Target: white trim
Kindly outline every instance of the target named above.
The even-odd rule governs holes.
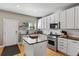
[[[5,45],[0,45],[0,48],[3,48],[4,46]]]

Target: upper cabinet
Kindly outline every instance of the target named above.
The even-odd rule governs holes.
[[[75,29],[79,29],[79,6],[78,6],[76,7],[75,8]]]
[[[39,19],[38,22],[38,29],[42,28],[41,27],[41,19]]]
[[[47,18],[45,16],[43,20],[44,22],[43,21],[44,26],[43,26],[45,30],[47,27],[46,22],[47,24]]]
[[[71,8],[67,10],[66,11],[66,15],[67,19],[66,17],[67,22],[66,25],[66,29],[74,29],[74,18],[75,14],[74,16],[75,12],[75,8]]]
[[[38,29],[49,29],[50,25],[50,16],[46,17],[45,17],[38,20]]]
[[[47,28],[45,29],[50,29],[50,24],[51,16],[47,16],[46,19],[46,26]]]
[[[60,25],[61,29],[65,29],[66,27],[66,11],[64,11],[60,13]]]
[[[41,20],[37,23],[39,23],[38,26],[42,29],[50,29],[50,24],[52,23],[56,23],[60,22],[60,28],[63,29],[79,29],[79,6],[77,6],[63,11],[61,12],[57,12],[51,15],[40,19]]]
[[[59,12],[51,15],[50,14],[50,19],[51,17],[50,22],[51,23],[58,23],[60,20],[59,16]]]
[[[61,14],[58,12],[54,14],[54,22],[57,23],[60,21],[59,15]]]
[[[54,23],[55,22],[55,18],[53,13],[51,16],[50,14],[50,23]]]

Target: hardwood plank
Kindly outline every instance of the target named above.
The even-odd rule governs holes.
[[[46,50],[47,56],[64,56],[64,54],[59,52],[56,52],[52,50],[47,48]],[[23,44],[19,44],[18,46],[20,50],[20,54],[17,54],[17,56],[24,56],[24,45]],[[0,56],[3,50],[3,48],[0,48]]]
[[[3,49],[4,48],[0,48],[0,56],[1,56]]]

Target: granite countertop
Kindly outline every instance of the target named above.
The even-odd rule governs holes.
[[[23,37],[23,40],[30,45],[31,45],[44,42],[49,40],[44,40],[40,39],[39,35],[38,33],[38,38],[33,38],[35,39],[30,38],[29,35]]]
[[[65,37],[61,37],[60,35],[60,38],[63,38],[73,40],[79,41],[79,37],[71,36]]]

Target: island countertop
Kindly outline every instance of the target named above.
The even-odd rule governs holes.
[[[44,42],[49,40],[47,40],[47,36],[46,35],[38,34],[37,33],[38,38],[32,38],[28,35],[23,36],[23,40],[30,45],[31,45]],[[45,39],[43,39],[44,36]]]

